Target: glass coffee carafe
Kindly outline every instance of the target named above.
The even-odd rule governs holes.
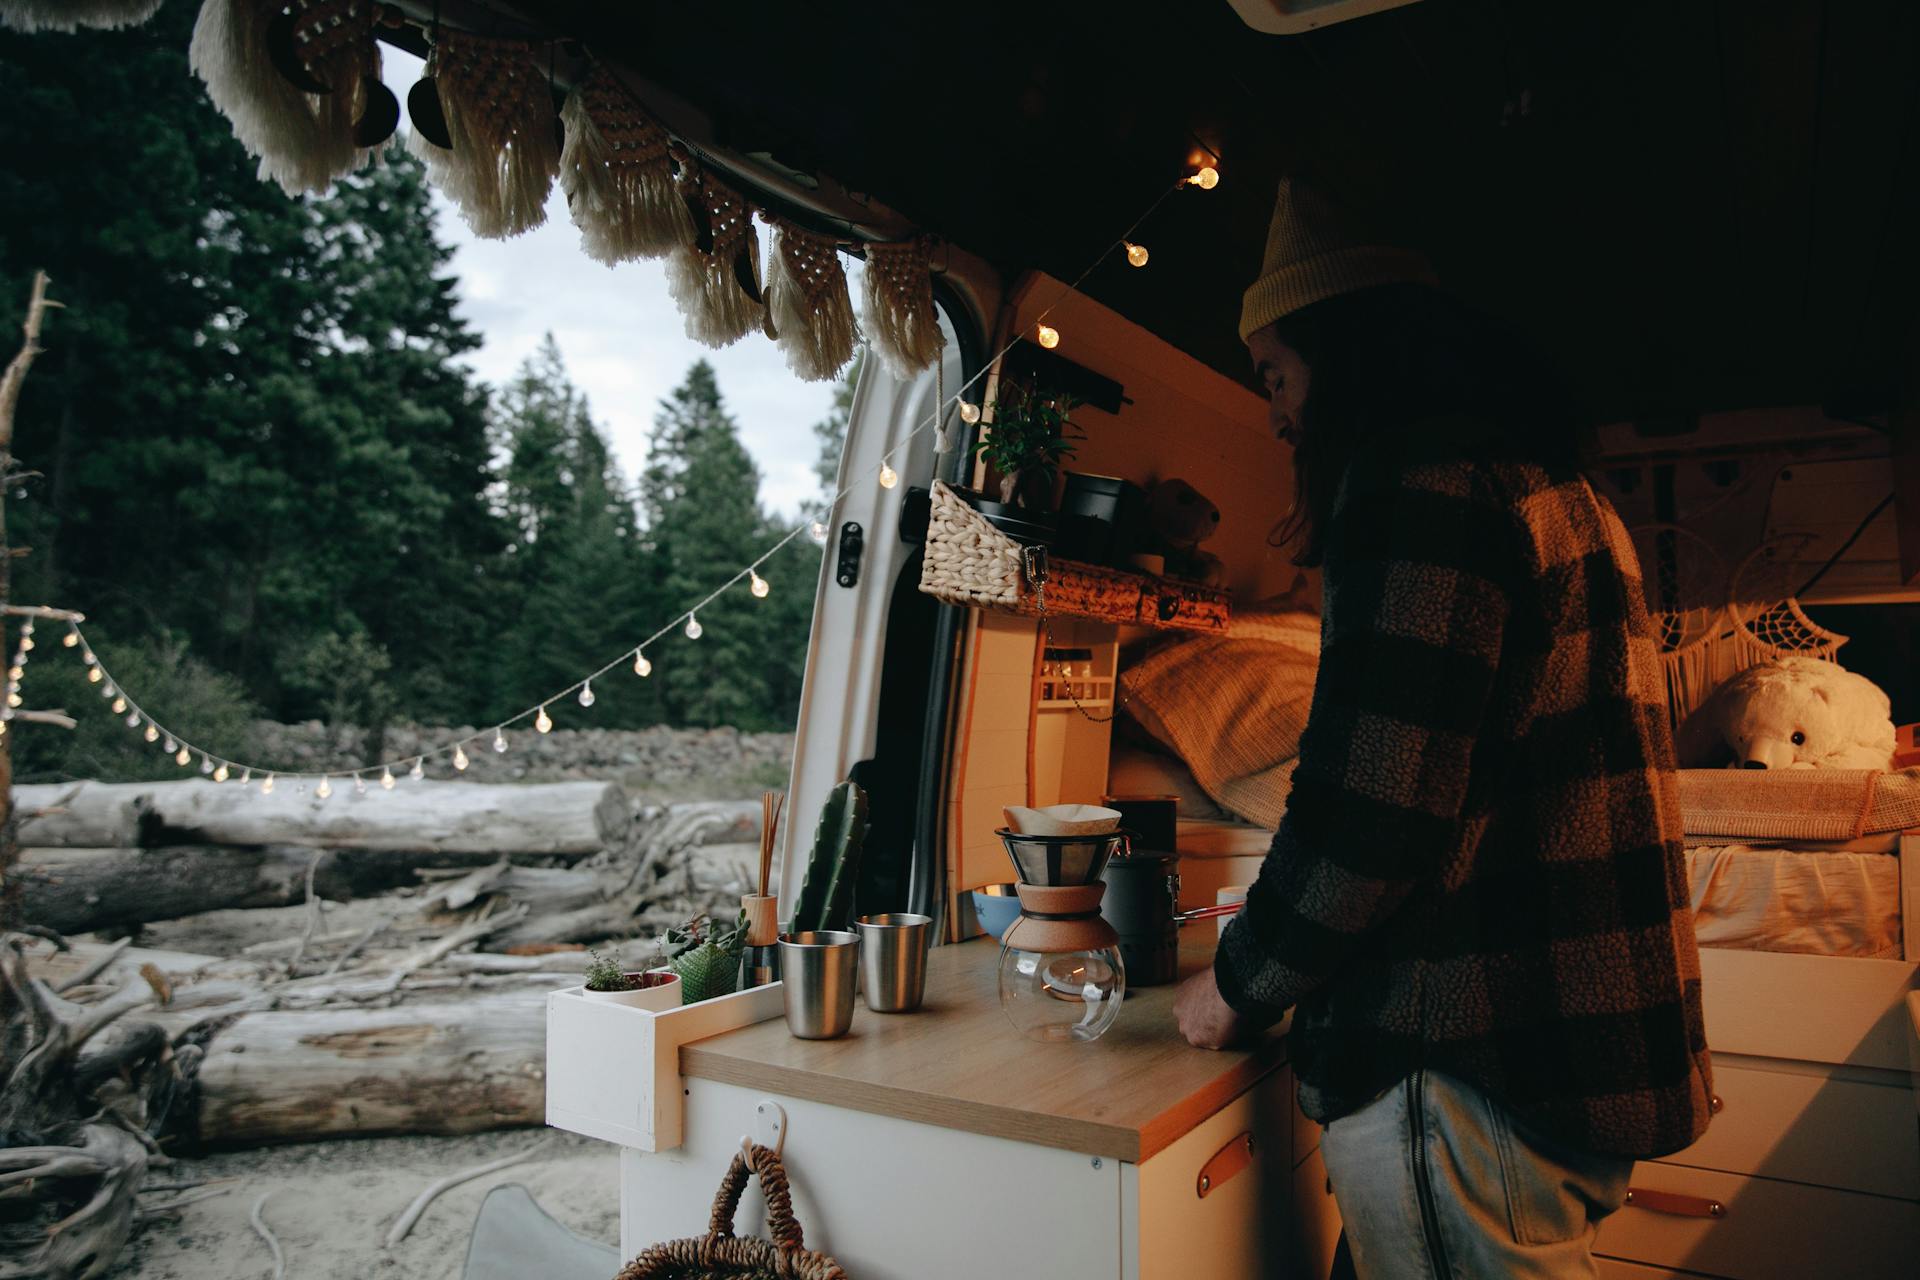
[[[1056,1042],[1092,1041],[1115,1023],[1127,983],[1116,931],[1099,913],[1106,886],[1099,877],[1114,853],[1126,845],[1126,833],[1036,837],[1001,828],[998,832],[1015,866],[1022,912],[1005,933],[999,961],[998,984],[1002,1006],[1014,1028],[1032,1039]]]

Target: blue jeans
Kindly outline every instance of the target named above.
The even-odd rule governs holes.
[[[1502,1104],[1458,1078],[1421,1069],[1355,1113],[1334,1120],[1324,1131],[1321,1147],[1359,1280],[1546,1280],[1598,1276],[1590,1248],[1600,1220],[1623,1204],[1633,1160],[1572,1148],[1535,1133]]]

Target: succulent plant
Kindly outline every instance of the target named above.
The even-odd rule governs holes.
[[[668,930],[665,940],[669,966],[681,979],[683,1005],[733,993],[737,989],[740,959],[746,934],[746,918],[744,910],[731,926],[714,929],[706,915],[696,916],[685,925]]]
[[[864,790],[850,780],[836,786],[821,809],[814,841],[791,920],[790,931],[843,930],[851,923],[853,909],[853,891],[868,823],[869,801]]]

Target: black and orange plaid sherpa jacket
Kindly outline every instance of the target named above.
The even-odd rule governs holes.
[[[1662,671],[1631,544],[1614,510],[1579,475],[1557,478],[1534,462],[1379,460],[1352,466],[1327,521],[1321,663],[1286,815],[1241,915],[1224,934],[1214,968],[1223,998],[1238,1011],[1270,1018],[1297,1004],[1289,1046],[1305,1113],[1322,1123],[1358,1108],[1424,1065],[1473,1082],[1551,1135],[1594,1151],[1646,1157],[1681,1149],[1706,1129],[1711,1081]]]

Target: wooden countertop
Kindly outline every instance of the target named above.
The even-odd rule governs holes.
[[[1001,1009],[997,992],[998,945],[987,938],[932,950],[925,1006],[911,1015],[877,1015],[858,1002],[850,1034],[837,1040],[811,1041],[793,1038],[781,1017],[681,1047],[681,1075],[722,1082],[851,1109],[1141,1163],[1197,1126],[1284,1062],[1283,1043],[1276,1029],[1252,1050],[1215,1052],[1192,1048],[1181,1038],[1171,1014],[1175,985],[1129,990],[1115,1026],[1092,1043],[1045,1044],[1015,1033]],[[1204,944],[1181,949],[1182,975],[1211,963],[1211,937]]]

